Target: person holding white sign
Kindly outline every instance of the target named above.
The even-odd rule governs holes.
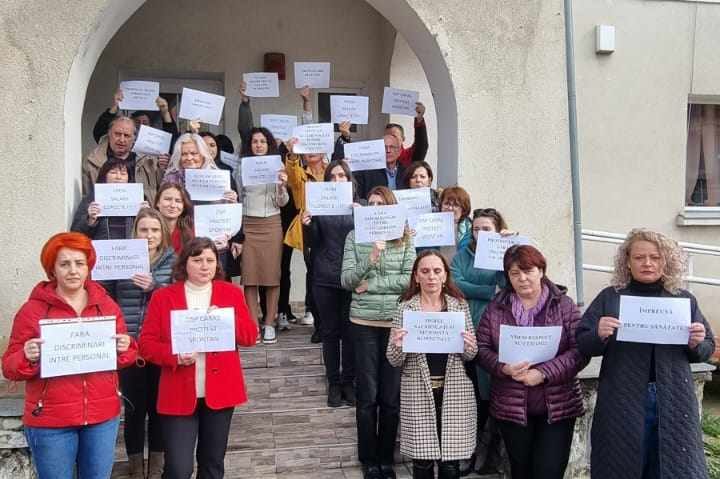
[[[221,478],[224,473],[224,459],[231,420],[235,406],[243,404],[247,398],[239,355],[236,350],[209,353],[199,352],[173,354],[171,321],[172,311],[198,310],[210,312],[214,309],[231,308],[234,312],[235,345],[250,346],[255,344],[258,328],[249,315],[242,290],[233,284],[222,280],[223,275],[215,245],[209,238],[195,238],[184,249],[173,268],[173,284],[155,291],[149,303],[139,342],[142,357],[161,368],[157,410],[162,417],[165,442],[165,460],[164,477],[187,478],[192,475],[196,456],[198,477]],[[208,324],[190,332],[200,339],[211,339],[213,334],[217,335],[216,327]]]
[[[645,229],[632,229],[617,250],[611,285],[600,292],[587,309],[577,330],[578,347],[582,353],[593,356],[603,356],[591,434],[592,443],[591,464],[593,478],[610,477],[621,479],[671,477],[708,478],[698,407],[690,363],[708,361],[715,349],[714,335],[694,296],[682,287],[687,269],[687,255],[676,242],[663,234]],[[683,338],[675,344],[655,344],[652,340],[655,331],[667,331],[664,336]],[[675,323],[667,318],[681,315],[690,317],[690,324],[679,331]],[[623,298],[634,300],[635,308],[620,312]],[[623,341],[622,330],[635,333],[633,341]],[[675,310],[677,302],[684,303],[684,311]],[[636,342],[645,330],[646,342]]]
[[[233,166],[223,161],[221,156],[224,151],[221,147],[220,137],[225,135],[217,135],[217,136],[210,132],[201,132],[200,135],[208,148],[209,152],[213,159],[213,161],[218,168],[232,172],[234,168]],[[230,181],[230,189],[237,192],[237,186],[234,179],[231,174]],[[233,153],[233,148],[231,140],[229,146],[231,150],[229,153]]]
[[[2,356],[2,373],[9,381],[25,381],[23,425],[35,469],[39,478],[73,478],[76,472],[79,477],[110,477],[112,469],[122,401],[117,392],[117,371],[104,369],[81,374],[67,374],[45,377],[41,367],[42,357],[53,362],[54,372],[89,370],[91,366],[107,357],[120,369],[130,366],[137,358],[137,345],[127,333],[121,310],[100,285],[88,278],[97,259],[90,240],[83,234],[72,232],[54,235],[43,246],[40,259],[48,279],[36,285],[26,303],[22,305],[14,319],[7,349]],[[45,336],[55,347],[46,351],[39,321],[48,320],[68,320],[73,326],[68,343],[58,343]],[[100,317],[113,318],[115,335],[108,337],[112,354],[98,347],[89,330],[91,321]],[[89,323],[86,328],[78,327],[86,317]],[[51,328],[65,328],[61,323]]]
[[[395,240],[361,244],[355,242],[355,232],[351,231],[345,238],[341,279],[342,288],[352,291],[350,312],[351,334],[354,340],[357,404],[358,455],[365,477],[392,477],[393,453],[399,419],[399,399],[400,377],[399,370],[391,366],[385,354],[391,325],[397,305],[397,299],[407,288],[416,254],[412,239],[408,233]],[[370,206],[377,206],[398,204],[393,194],[387,187],[377,187],[370,191],[368,202]],[[383,476],[377,475],[379,469],[384,470]]]
[[[579,352],[575,340],[575,330],[580,320],[580,311],[564,288],[553,283],[546,276],[547,263],[541,252],[531,245],[516,245],[507,250],[504,257],[504,272],[509,285],[493,298],[484,312],[477,331],[478,345],[477,362],[491,374],[490,414],[496,419],[508,453],[512,479],[539,477],[546,479],[563,479],[568,461],[576,418],[584,414],[583,400],[577,373],[587,365],[588,359]],[[549,336],[540,334],[539,327],[561,327],[561,333],[554,358],[543,362],[531,364],[530,358],[512,363],[501,362],[504,351],[508,348],[522,357],[525,352],[548,349]],[[501,329],[506,325],[528,330],[528,334],[511,337],[511,341],[500,343]]]
[[[425,250],[419,254],[414,263],[409,287],[400,297],[400,303],[394,318],[386,354],[390,364],[402,371],[400,391],[400,408],[402,420],[400,426],[400,453],[413,459],[413,479],[434,478],[434,465],[438,462],[438,478],[460,478],[460,460],[470,457],[476,448],[476,416],[473,386],[466,373],[464,363],[473,359],[477,353],[477,345],[468,306],[460,290],[453,284],[447,262],[436,250]],[[411,312],[441,313],[459,313],[464,319],[463,331],[451,330],[457,337],[452,340],[450,324],[438,317],[431,323],[424,324],[418,333],[417,343],[423,345],[425,352],[405,352],[403,348],[408,334],[405,314]],[[450,342],[460,345],[454,353],[438,352],[437,346]]]
[[[404,172],[403,184],[403,188],[413,189],[426,188],[430,188],[432,212],[440,212],[440,201],[438,191],[432,188],[432,184],[434,177],[432,168],[426,161],[418,161],[410,164]]]
[[[380,169],[357,171],[355,177],[358,190],[358,196],[362,199],[367,199],[369,195],[370,190],[377,186],[383,186],[388,188],[393,191],[402,188],[405,174],[405,167],[399,164],[398,159],[400,154],[401,146],[400,140],[394,136],[387,134],[383,137],[385,148],[386,168]]]
[[[179,254],[187,243],[194,238],[193,215],[193,205],[188,194],[182,185],[171,183],[163,183],[158,192],[154,206],[159,212],[168,226],[171,244],[176,254]]]

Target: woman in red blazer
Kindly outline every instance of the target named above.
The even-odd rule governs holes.
[[[224,459],[230,425],[234,408],[247,400],[239,355],[236,350],[221,352],[173,354],[171,343],[171,311],[195,309],[206,310],[231,307],[235,309],[235,344],[243,346],[255,345],[258,329],[249,314],[242,291],[231,283],[222,281],[223,274],[214,242],[207,238],[195,238],[185,246],[173,269],[175,283],[155,292],[150,302],[139,341],[141,355],[147,360],[161,367],[157,411],[161,415],[165,439],[165,466],[164,477],[168,479],[192,477],[193,459],[197,445],[197,476],[205,478],[222,478],[224,474]]]

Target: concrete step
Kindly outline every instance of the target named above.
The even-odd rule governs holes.
[[[305,397],[325,395],[327,390],[324,365],[312,365],[310,366],[294,366],[270,368],[257,368],[244,371],[245,382],[248,397],[254,405],[261,401],[278,401],[278,405],[284,405]]]
[[[260,344],[253,347],[239,349],[240,353],[243,369],[270,368],[294,366],[319,365],[323,364],[321,344],[311,344],[310,339],[313,330],[311,326],[295,326],[289,331],[283,331],[278,334],[278,342],[272,345]]]

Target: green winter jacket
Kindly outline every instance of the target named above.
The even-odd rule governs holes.
[[[392,242],[387,242],[387,249],[383,251],[377,264],[373,265],[369,260],[372,244],[355,244],[354,231],[350,231],[345,240],[341,280],[342,288],[353,291],[350,318],[371,321],[391,321],[397,309],[399,296],[408,287],[413,264],[416,258],[416,253],[412,239],[398,245]],[[364,280],[368,281],[368,290],[360,295],[353,290]]]

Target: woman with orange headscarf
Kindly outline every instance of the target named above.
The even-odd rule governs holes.
[[[112,469],[115,442],[119,426],[120,398],[117,373],[113,370],[41,378],[40,361],[43,349],[39,322],[44,319],[68,319],[110,316],[115,318],[117,369],[133,364],[137,354],[136,344],[127,333],[121,310],[100,285],[89,279],[89,274],[95,264],[96,255],[90,239],[81,233],[61,233],[49,238],[41,253],[41,263],[49,279],[35,286],[28,300],[19,310],[14,320],[8,348],[2,358],[2,370],[7,379],[26,382],[23,422],[27,439],[39,478],[72,478],[76,469],[78,477],[109,477]]]

